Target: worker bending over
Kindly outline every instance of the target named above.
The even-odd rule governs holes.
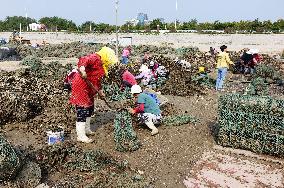
[[[114,64],[118,61],[113,50],[107,47],[103,47],[99,52],[86,56],[80,58],[78,64],[78,72],[75,72],[74,78],[72,80],[72,92],[71,96],[70,101],[75,106],[77,114],[76,128],[77,136],[77,141],[88,143],[92,142],[93,140],[88,138],[85,134],[92,134],[90,127],[91,116],[94,111],[94,98],[97,93],[102,97],[104,97],[104,93],[101,86],[101,80],[104,76],[108,74],[108,70],[110,66]]]
[[[161,111],[158,105],[154,99],[150,96],[145,93],[143,93],[141,88],[139,85],[135,85],[131,87],[131,92],[137,105],[137,107],[133,109],[129,107],[128,111],[132,114],[137,114],[139,119],[144,123],[148,126],[147,127],[151,129],[151,135],[155,135],[158,134],[158,130],[155,126],[154,124],[156,124],[160,123],[162,117],[161,115]]]
[[[119,74],[121,75],[122,83],[121,88],[124,89],[128,87],[129,88],[130,88],[134,85],[137,85],[137,82],[134,75],[130,72],[126,66],[122,66],[120,69]]]

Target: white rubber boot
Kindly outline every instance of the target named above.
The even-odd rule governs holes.
[[[93,135],[96,133],[92,131],[90,125],[91,121],[91,117],[87,117],[86,120],[86,125],[85,129],[86,131],[86,135]]]
[[[157,128],[155,127],[153,122],[147,122],[145,123],[148,127],[149,128],[152,130],[151,134],[152,136],[158,134],[158,132],[159,132]]]
[[[93,140],[88,138],[86,135],[85,126],[86,128],[86,122],[76,122],[76,127],[77,137],[77,141],[86,143],[90,143],[94,141]]]

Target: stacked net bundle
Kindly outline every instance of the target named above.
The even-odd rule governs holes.
[[[20,170],[22,165],[21,160],[18,153],[6,140],[1,134],[0,137],[0,182],[3,181],[9,180],[15,177],[15,176],[19,171]]]
[[[140,148],[141,145],[139,140],[138,139],[137,135],[134,130],[132,126],[132,121],[131,116],[128,112],[127,110],[120,110],[116,115],[114,123],[114,138],[116,145],[116,150],[123,152],[130,151],[134,151]]]
[[[282,157],[284,156],[284,100],[276,99],[270,97],[250,96],[246,96],[237,94],[223,95],[219,99],[218,114],[219,112],[219,125],[218,142],[220,145],[250,150],[257,153],[262,153],[274,155]]]
[[[253,79],[247,89],[247,90],[246,94],[250,95],[254,95],[267,96],[268,94],[268,88],[267,84],[266,84],[264,79],[260,77],[256,77],[258,78]]]

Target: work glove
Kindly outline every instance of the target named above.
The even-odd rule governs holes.
[[[128,112],[131,114],[135,114],[135,110],[131,108],[127,108]]]
[[[98,93],[100,97],[104,99],[105,98],[105,94],[103,90],[99,90]]]
[[[87,74],[86,73],[85,68],[86,67],[82,66],[79,68],[80,74],[81,72],[81,77],[85,79],[87,78]]]

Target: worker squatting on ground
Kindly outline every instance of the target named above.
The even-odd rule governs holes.
[[[120,73],[122,80],[122,87],[120,88],[125,89],[127,87],[131,88],[133,85],[137,85],[137,82],[134,75],[125,67],[127,66],[122,66],[119,72],[120,72]]]
[[[147,86],[153,77],[152,71],[149,69],[147,65],[143,64],[142,64],[139,70],[140,74],[135,77],[135,79],[142,79],[141,82],[144,86]]]
[[[227,52],[227,46],[223,45],[220,48],[221,51],[222,52],[217,55],[217,66],[218,72],[216,82],[216,90],[222,90],[223,88],[223,83],[225,79],[227,72],[228,69],[230,64],[234,65],[232,64],[235,64],[231,61]]]
[[[137,106],[135,109],[129,108],[128,111],[132,114],[138,114],[138,118],[144,123],[152,130],[151,134],[154,135],[158,134],[158,130],[155,126],[154,124],[158,124],[161,120],[162,116],[161,115],[161,111],[158,105],[154,99],[150,96],[145,93],[143,93],[141,88],[139,85],[135,85],[131,87],[131,93],[133,94],[135,102],[136,102]]]
[[[113,50],[107,47],[103,47],[99,52],[80,58],[78,64],[78,72],[74,76],[72,83],[72,92],[71,96],[70,101],[76,107],[77,117],[76,128],[77,136],[77,140],[82,142],[89,143],[93,141],[90,139],[85,135],[92,134],[90,124],[91,116],[94,111],[94,96],[98,93],[102,97],[104,97],[104,93],[101,86],[101,80],[104,76],[108,74],[108,70],[110,66],[114,64],[118,61]],[[90,87],[91,83],[95,88]]]

